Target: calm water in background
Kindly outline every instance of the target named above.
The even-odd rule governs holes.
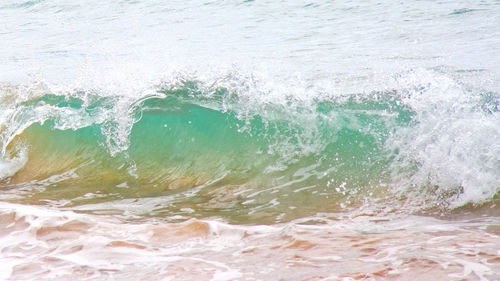
[[[310,1],[114,1],[4,1],[0,2],[0,177],[0,280],[109,280],[129,278],[141,280],[429,280],[500,280],[500,213],[497,206],[500,180],[500,1],[415,1],[404,3],[389,1],[331,1],[326,3]]]

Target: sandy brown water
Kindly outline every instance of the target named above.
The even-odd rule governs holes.
[[[0,280],[127,280],[228,280],[451,281],[479,280],[500,281],[500,0],[462,1],[192,1],[0,0],[0,211]]]
[[[428,217],[393,214],[378,215],[368,212],[353,212],[349,214],[322,214],[285,223],[270,225],[232,225],[217,219],[190,220],[178,223],[173,223],[157,220],[133,222],[101,215],[81,214],[42,207],[5,203],[0,203],[0,279],[5,280],[500,280],[500,218],[489,216],[450,221]]]

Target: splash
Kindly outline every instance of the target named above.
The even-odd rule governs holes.
[[[51,91],[49,86],[21,91],[12,86],[2,88],[11,95],[4,102],[2,144],[5,163],[12,163],[3,176],[9,190],[25,189],[24,200],[71,206],[99,204],[135,198],[162,198],[164,202],[153,208],[148,215],[175,213],[187,214],[196,200],[199,216],[230,213],[234,220],[268,217],[264,220],[289,219],[313,214],[325,209],[334,210],[362,206],[370,197],[381,198],[392,192],[394,199],[403,196],[419,210],[439,206],[450,209],[472,203],[477,204],[494,201],[499,188],[500,150],[498,143],[499,96],[493,92],[483,92],[468,88],[442,73],[420,69],[392,76],[392,90],[339,94],[268,94],[270,88],[244,76],[225,76],[219,79],[206,81],[180,77],[153,85],[139,95],[107,95],[95,90]],[[300,207],[304,201],[311,202],[306,208]]]

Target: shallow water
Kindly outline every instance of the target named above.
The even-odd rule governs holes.
[[[496,1],[456,1],[395,3],[388,1],[347,2],[197,1],[122,1],[114,3],[59,1],[8,1],[0,3],[0,42],[0,81],[0,242],[0,279],[11,280],[195,280],[500,280],[500,210],[498,206],[500,184],[500,3]]]
[[[337,213],[320,214],[280,224],[247,226],[227,224],[219,220],[200,220],[192,219],[179,223],[167,223],[163,221],[149,220],[136,223],[125,223],[112,216],[91,216],[4,203],[1,208],[2,238],[2,278],[13,280],[74,280],[117,279],[130,278],[140,280],[421,280],[495,280],[500,270],[500,219],[487,217],[455,221],[440,220],[427,217],[389,215],[379,216],[366,212],[345,214]]]

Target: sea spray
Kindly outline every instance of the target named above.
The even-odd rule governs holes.
[[[444,205],[448,208],[490,201],[498,191],[498,122],[497,97],[484,98],[484,94],[466,88],[443,74],[423,69],[396,74],[392,79],[400,85],[390,90],[334,95],[320,95],[316,98],[304,99],[291,95],[278,99],[256,99],[255,86],[241,88],[241,78],[235,77],[234,82],[227,76],[212,83],[208,81],[177,79],[171,84],[165,82],[150,86],[156,91],[145,91],[141,97],[99,95],[98,91],[77,90],[70,92],[51,93],[49,88],[5,104],[5,127],[19,129],[3,131],[4,161],[20,161],[21,151],[28,151],[27,161],[5,176],[11,186],[40,185],[43,191],[36,190],[36,197],[29,191],[25,200],[51,203],[64,199],[71,205],[87,204],[97,197],[100,202],[117,198],[156,197],[198,188],[198,205],[212,214],[231,210],[244,216],[266,212],[266,217],[276,217],[291,212],[304,200],[325,203],[309,207],[311,214],[325,208],[340,208],[362,204],[366,198],[389,191],[416,198],[408,202],[424,208]],[[240,85],[233,89],[219,85]],[[16,157],[13,147],[21,147]],[[57,176],[57,182],[46,180]]]
[[[500,276],[499,241],[500,139],[499,1],[280,1],[131,1],[5,0],[0,3],[0,225],[0,279],[17,280],[251,280],[498,280]]]

